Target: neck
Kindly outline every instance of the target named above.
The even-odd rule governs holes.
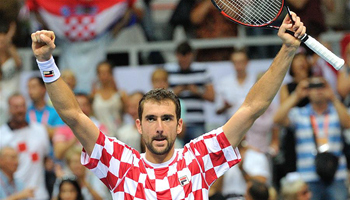
[[[34,101],[34,106],[35,108],[40,110],[45,107],[46,104],[44,100],[39,100],[35,102]]]
[[[317,102],[312,103],[312,107],[314,111],[318,114],[322,114],[323,113],[327,110],[328,106],[327,102],[323,101],[321,102],[319,102],[315,103]]]
[[[28,126],[28,124],[26,120],[17,121],[12,119],[8,124],[11,129],[14,130],[23,128],[27,126]]]
[[[146,148],[146,151],[145,156],[148,161],[155,164],[160,164],[166,162],[170,160],[174,154],[174,146],[169,152],[163,155],[158,155],[154,154],[151,152]]]
[[[237,77],[236,75],[238,81],[240,84],[244,82],[247,76],[247,73],[244,71],[242,72],[237,73]]]

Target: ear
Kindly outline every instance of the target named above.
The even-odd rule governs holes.
[[[135,121],[137,129],[140,134],[142,134],[141,121],[138,119],[135,120]]]
[[[182,118],[180,118],[177,125],[177,134],[180,134],[182,131],[183,126],[183,122]]]

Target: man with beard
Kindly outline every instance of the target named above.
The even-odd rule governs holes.
[[[80,109],[78,104],[74,99],[73,93],[60,77],[60,73],[52,57],[52,52],[55,47],[55,34],[51,31],[39,31],[32,34],[32,48],[52,102],[62,119],[68,124],[84,147],[82,155],[82,163],[99,177],[110,190],[114,199],[208,199],[208,190],[215,180],[231,167],[240,161],[240,155],[236,147],[252,124],[268,107],[279,89],[294,55],[300,44],[299,38],[304,34],[306,29],[300,19],[293,12],[294,25],[287,15],[278,33],[284,44],[269,69],[259,81],[253,86],[241,108],[236,112],[226,124],[219,128],[203,135],[186,144],[183,149],[174,149],[174,143],[177,135],[181,132],[183,121],[180,117],[180,105],[179,100],[174,93],[163,89],[154,89],[144,95],[139,104],[136,126],[146,146],[146,152],[142,154],[116,139],[105,136]],[[295,37],[288,34],[286,30],[295,30]]]

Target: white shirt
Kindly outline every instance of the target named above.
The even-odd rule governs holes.
[[[7,124],[0,127],[1,138],[0,141],[0,148],[7,146],[15,148],[19,153],[19,165],[17,170],[15,174],[15,178],[22,180],[25,184],[25,188],[35,188],[35,195],[34,199],[47,200],[48,198],[48,194],[46,190],[45,181],[45,177],[44,158],[49,152],[49,138],[46,129],[43,125],[36,123],[30,123],[29,126],[19,129],[11,130]]]

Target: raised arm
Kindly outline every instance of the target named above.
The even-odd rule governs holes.
[[[237,146],[247,131],[252,125],[257,118],[263,114],[270,104],[278,91],[286,74],[297,49],[300,44],[299,37],[305,34],[306,29],[302,22],[300,22],[300,18],[293,13],[292,14],[295,23],[294,25],[288,15],[285,18],[278,32],[278,36],[282,39],[283,43],[281,49],[275,58],[268,70],[251,89],[242,105],[239,109],[223,127],[224,132],[232,146]],[[296,31],[294,37],[286,32],[286,30]]]
[[[82,112],[78,104],[72,91],[60,77],[59,79],[59,71],[53,60],[52,53],[55,48],[55,34],[51,31],[37,31],[31,35],[32,41],[32,49],[36,58],[46,86],[49,95],[54,107],[62,119],[73,131],[75,135],[81,143],[88,154],[91,155],[95,143],[98,137],[99,131],[92,121]]]

